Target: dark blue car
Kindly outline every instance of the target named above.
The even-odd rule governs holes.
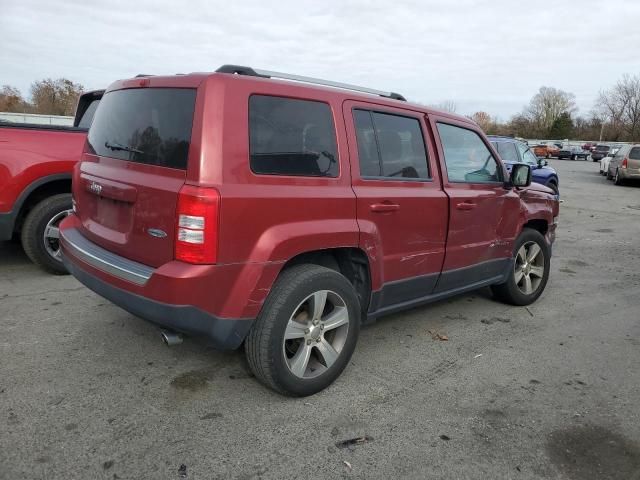
[[[511,137],[489,136],[489,140],[497,151],[509,171],[514,163],[525,163],[531,165],[532,173],[532,181],[546,186],[550,188],[557,194],[559,194],[559,181],[557,173],[553,168],[549,166],[546,160],[538,158],[530,149],[528,145]]]

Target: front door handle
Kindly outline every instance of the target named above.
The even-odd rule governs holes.
[[[376,203],[378,204],[374,204],[370,205],[370,209],[372,212],[381,213],[391,212],[399,210],[400,206],[398,204],[388,203]]]
[[[464,210],[466,211],[474,209],[476,206],[476,204],[471,202],[461,202],[456,205],[456,208],[459,210]]]

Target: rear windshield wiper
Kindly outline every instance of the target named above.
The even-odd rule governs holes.
[[[143,154],[144,152],[135,148],[123,145],[116,143],[111,143],[107,141],[104,143],[105,147],[110,149],[114,151],[124,151],[134,153]]]

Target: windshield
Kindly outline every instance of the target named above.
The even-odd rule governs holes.
[[[88,135],[88,144],[94,154],[135,162],[186,170],[195,103],[196,89],[162,88],[145,88],[113,91],[105,94],[96,112],[94,120]]]

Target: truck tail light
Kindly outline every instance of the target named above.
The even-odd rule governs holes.
[[[628,167],[628,159],[625,157],[622,162],[621,167],[625,169]]]
[[[175,244],[175,256],[176,260],[194,264],[214,264],[217,260],[220,195],[216,189],[184,185],[179,192],[177,212],[177,219],[178,225]]]

